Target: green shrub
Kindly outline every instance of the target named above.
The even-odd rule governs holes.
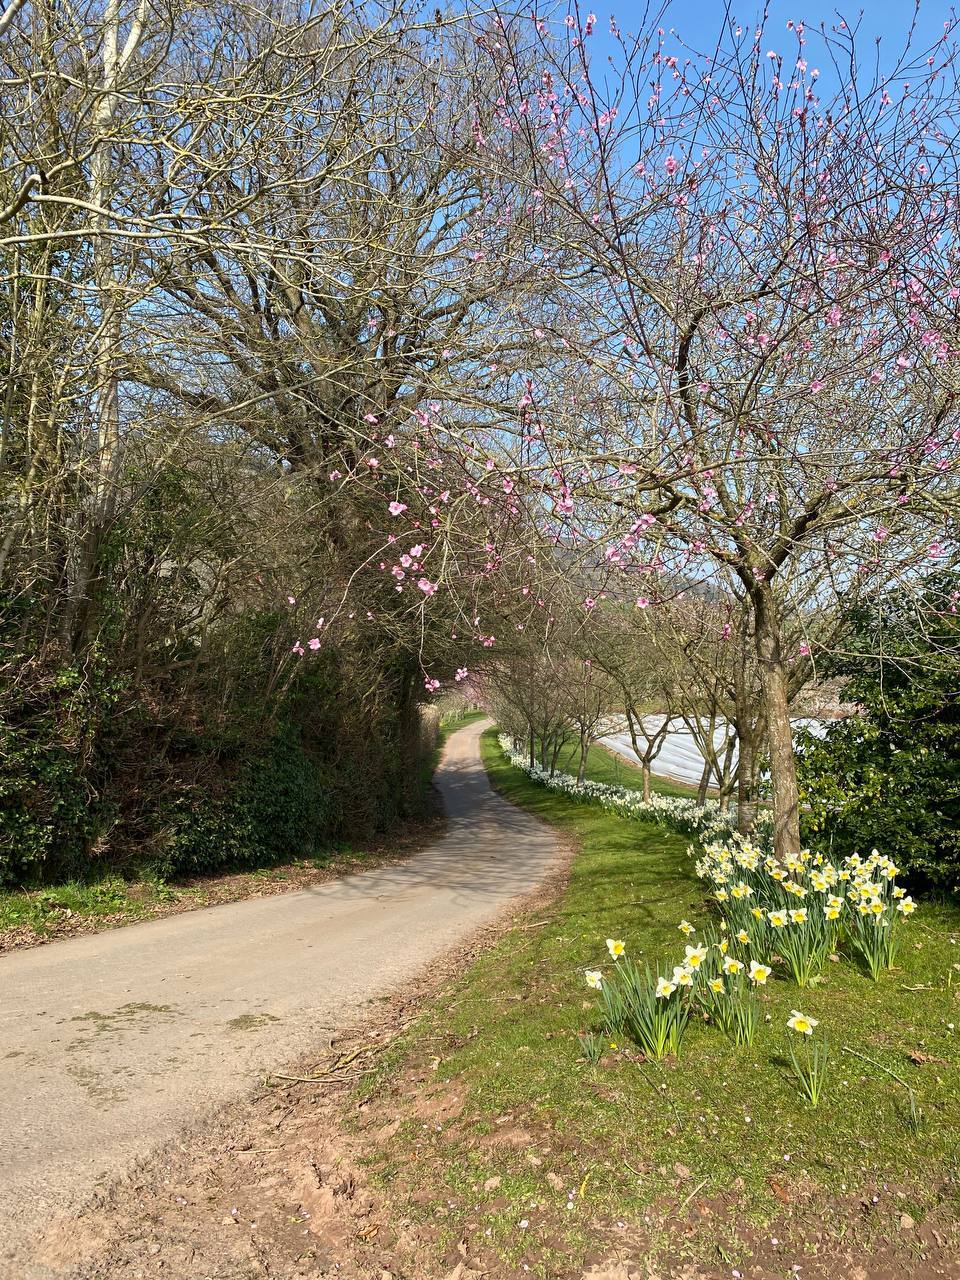
[[[171,826],[161,862],[167,874],[212,872],[230,867],[243,868],[313,856],[328,833],[330,822],[330,788],[324,785],[317,761],[304,750],[298,731],[288,725],[274,737],[265,751],[246,759],[217,795],[194,790],[178,800],[170,817]]]
[[[847,677],[846,698],[861,705],[862,713],[831,726],[823,740],[809,739],[800,758],[802,796],[809,808],[804,817],[808,840],[842,858],[856,852],[866,856],[874,846],[903,869],[915,888],[954,892],[960,887],[960,659],[957,655],[958,625],[949,605],[953,583],[932,583],[917,606],[889,599],[851,617],[852,632],[844,657],[833,662],[827,673]]]
[[[99,726],[118,697],[118,685],[95,664],[87,673],[66,664],[43,674],[41,698],[12,700],[0,722],[0,885],[29,883],[83,874],[96,838],[114,816],[101,791],[102,765],[97,746]]]

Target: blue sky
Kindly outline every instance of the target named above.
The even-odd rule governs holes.
[[[767,27],[771,47],[776,48],[776,37],[781,37],[783,53],[796,48],[786,28],[787,20],[803,21],[811,32],[810,47],[812,53],[818,44],[812,29],[823,23],[828,29],[843,17],[851,27],[859,21],[858,46],[864,54],[871,53],[876,39],[880,38],[881,66],[891,66],[897,59],[916,15],[916,31],[913,48],[919,54],[943,35],[944,24],[951,16],[951,7],[947,0],[922,0],[918,15],[912,0],[867,0],[866,4],[825,3],[821,0],[771,0]],[[667,22],[687,43],[700,48],[712,47],[724,19],[724,0],[673,0]],[[624,31],[635,31],[642,22],[646,4],[643,0],[625,0],[622,4],[597,4],[593,6],[599,18],[593,51],[595,57],[613,51],[607,30],[611,11]],[[754,0],[731,0],[731,15],[746,27],[753,26],[763,6]],[[653,0],[649,8],[655,10],[660,6]]]

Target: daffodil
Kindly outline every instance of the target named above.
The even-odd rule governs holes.
[[[723,981],[720,977],[717,977],[709,979],[708,984],[711,991],[715,993],[723,993],[725,989]]]
[[[841,913],[839,908],[828,905],[824,907],[824,915],[827,920],[832,921],[839,919]]]
[[[724,961],[722,966],[724,974],[735,975],[743,971],[744,964],[732,957],[727,956]]]
[[[621,940],[617,939],[607,938],[606,943],[609,953],[614,960],[618,960],[625,952],[625,943]]]
[[[679,931],[688,937],[696,931],[694,926],[685,919],[681,921],[678,927]]]
[[[603,979],[601,971],[597,970],[586,970],[585,975],[586,981],[588,986],[594,989],[601,989]]]
[[[750,941],[750,937],[746,930],[740,929],[736,935],[736,940],[742,945],[748,945]]]
[[[673,980],[678,987],[691,987],[693,984],[693,971],[686,966],[676,966],[673,971]]]
[[[767,918],[771,926],[775,928],[781,928],[786,926],[787,922],[787,916],[785,912],[777,910],[768,912]]]
[[[764,985],[772,972],[771,968],[755,961],[750,961],[749,978],[756,985]]]
[[[796,1032],[810,1036],[813,1032],[814,1028],[818,1025],[818,1020],[808,1016],[796,1010],[792,1010],[791,1016],[787,1021],[787,1026]]]
[[[671,981],[661,976],[658,979],[655,992],[656,997],[662,999],[668,998],[677,988],[676,982]]]
[[[692,970],[696,970],[707,956],[707,949],[700,945],[693,947],[689,945],[685,947],[685,965]]]
[[[799,908],[797,909],[793,909],[789,912],[792,923],[797,924],[804,924],[807,920],[807,910],[804,908]]]
[[[908,896],[898,901],[895,908],[904,916],[911,914],[916,910],[916,905],[912,898]]]

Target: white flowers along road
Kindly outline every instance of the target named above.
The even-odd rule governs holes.
[[[704,758],[690,731],[681,718],[674,718],[669,729],[660,752],[652,764],[651,771],[654,775],[696,786],[700,780],[704,765]],[[638,758],[632,748],[629,734],[624,724],[622,728],[614,726],[610,733],[599,739],[602,744],[632,763],[638,763]],[[815,733],[822,732],[823,726],[820,721],[806,718],[794,721],[795,728],[806,728]],[[727,741],[727,726],[722,722],[714,734],[714,745],[720,752]],[[664,723],[662,714],[645,717],[645,724],[650,732],[656,731]]]

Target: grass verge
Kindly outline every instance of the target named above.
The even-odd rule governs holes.
[[[591,780],[642,791],[642,773],[639,767],[602,744],[596,743],[591,746],[588,753],[587,776]],[[651,790],[658,794],[687,798],[696,797],[697,788],[669,779],[651,776]],[[576,776],[579,763],[579,748],[577,744],[571,744],[562,749],[558,757],[557,770]]]
[[[572,837],[579,847],[566,893],[525,926],[512,930],[476,962],[364,1085],[371,1124],[395,1117],[368,1161],[371,1178],[402,1212],[422,1222],[440,1223],[440,1245],[493,1249],[505,1275],[579,1276],[589,1262],[626,1254],[657,1264],[665,1275],[690,1260],[717,1268],[703,1274],[782,1274],[825,1275],[866,1256],[889,1261],[892,1275],[952,1275],[954,1248],[960,1091],[954,1023],[960,1024],[960,911],[926,904],[906,929],[898,967],[876,985],[843,956],[814,990],[801,992],[781,976],[763,992],[764,1022],[751,1049],[736,1049],[709,1025],[695,1025],[685,1039],[683,1060],[654,1067],[627,1046],[610,1047],[596,1067],[581,1059],[576,1036],[598,1020],[582,970],[608,964],[604,938],[623,937],[634,957],[655,966],[684,952],[678,921],[706,922],[709,908],[681,837],[568,800],[533,783],[505,762],[492,731],[483,736],[484,759],[494,785],[509,799]],[[816,1112],[802,1101],[785,1068],[786,1019],[796,1006],[816,1017],[832,1049],[825,1096]],[[608,764],[593,753],[588,776],[602,778]]]

